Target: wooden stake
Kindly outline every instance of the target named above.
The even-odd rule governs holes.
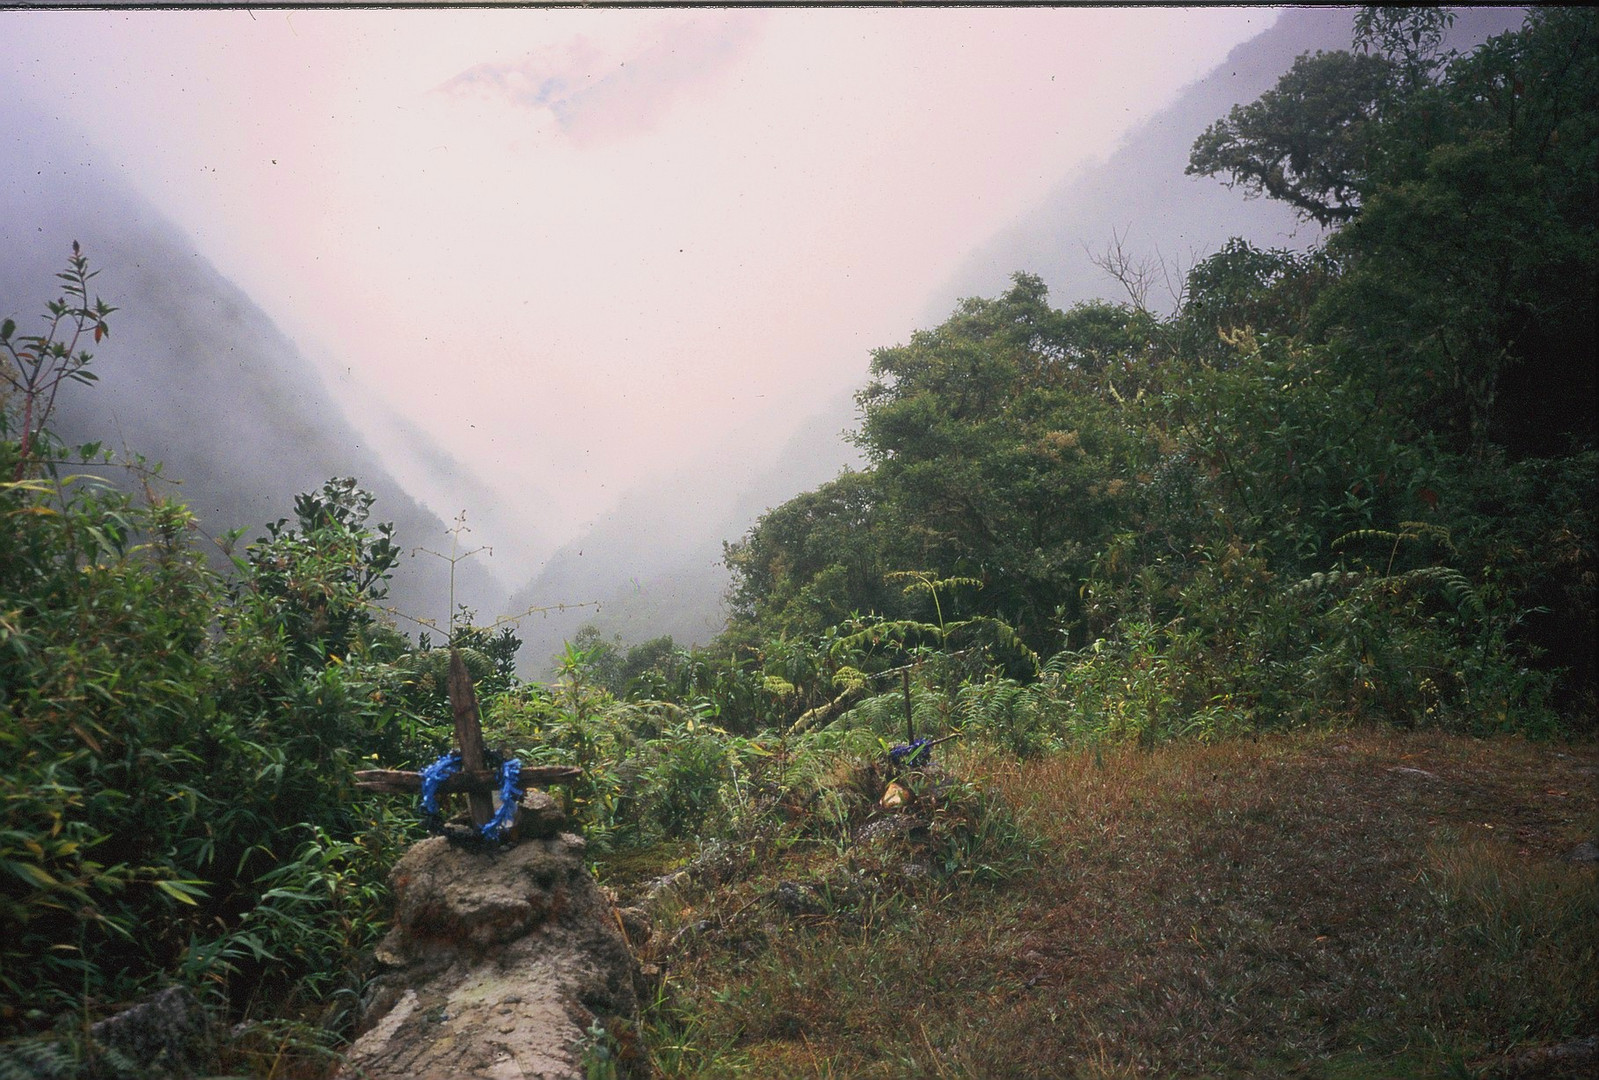
[[[463,772],[479,773],[485,770],[486,766],[479,711],[470,676],[458,649],[452,648],[450,654],[448,692],[452,707],[456,742],[461,753]],[[469,810],[474,825],[480,828],[488,823],[494,816],[493,798],[488,792],[468,789]]]
[[[903,672],[903,689],[905,708],[905,715],[907,735],[907,745],[913,744],[916,740],[914,731],[912,695],[910,677],[910,670],[908,666]]]

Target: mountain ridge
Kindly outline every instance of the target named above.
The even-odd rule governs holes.
[[[0,267],[0,306],[26,330],[52,294],[71,243],[78,241],[97,276],[90,286],[117,308],[91,369],[99,378],[94,387],[73,387],[57,401],[53,427],[70,444],[98,441],[158,462],[209,537],[242,527],[246,541],[280,518],[292,517],[295,494],[316,489],[333,476],[353,476],[376,497],[373,519],[395,522],[397,539],[407,552],[391,581],[390,604],[409,618],[448,620],[451,598],[448,569],[419,559],[413,548],[447,543],[447,525],[406,491],[331,397],[324,379],[307,357],[245,293],[230,281],[81,135],[29,109],[14,93],[0,115],[0,135],[9,149],[12,180],[0,194],[0,236],[10,257]],[[465,564],[457,574],[456,600],[487,609],[503,592],[483,570]],[[114,469],[108,479],[127,487],[134,479]]]
[[[1183,89],[1174,100],[1129,132],[1103,162],[1063,178],[1046,197],[972,253],[929,301],[925,318],[935,325],[963,297],[1002,293],[1014,271],[1037,273],[1049,287],[1053,304],[1060,307],[1104,297],[1120,288],[1093,262],[1116,238],[1133,261],[1163,259],[1181,273],[1237,235],[1260,247],[1307,248],[1324,237],[1319,227],[1299,220],[1287,204],[1246,196],[1214,178],[1184,175],[1194,139],[1235,105],[1249,103],[1274,86],[1301,53],[1347,49],[1352,45],[1353,7],[1301,7],[1285,9],[1269,28],[1233,48],[1221,64]],[[1460,8],[1445,45],[1465,53],[1491,35],[1519,27],[1525,8]],[[1152,308],[1172,298],[1153,296]]]
[[[449,567],[414,553],[421,546],[446,551],[448,525],[418,497],[438,504],[456,489],[467,507],[483,502],[487,488],[448,452],[373,404],[357,421],[313,362],[78,135],[24,108],[14,93],[0,118],[17,181],[0,194],[0,233],[13,257],[0,270],[0,300],[38,303],[73,238],[82,241],[117,312],[99,388],[63,399],[58,427],[72,439],[118,439],[166,465],[209,530],[256,528],[291,512],[293,495],[336,475],[355,475],[378,496],[375,516],[396,521],[400,541],[413,556],[396,576],[394,599],[399,609],[436,620],[450,614]],[[971,254],[928,300],[926,324],[935,326],[962,297],[999,294],[1018,270],[1042,276],[1057,307],[1108,296],[1117,287],[1094,263],[1095,252],[1117,237],[1133,260],[1145,259],[1198,259],[1236,235],[1262,246],[1308,246],[1322,236],[1278,202],[1245,199],[1214,179],[1184,176],[1190,146],[1205,126],[1264,91],[1305,51],[1349,47],[1352,8],[1296,8],[1287,10],[1124,138],[1103,162],[1064,177],[1048,196]],[[602,604],[522,621],[524,671],[535,671],[586,621],[636,642],[669,633],[681,644],[704,643],[718,632],[727,577],[721,546],[744,535],[761,513],[861,461],[840,434],[855,420],[850,386],[772,453],[714,469],[708,456],[627,491],[580,537],[560,547],[506,600],[506,573],[476,557],[459,563],[456,598],[484,618],[567,602]],[[1522,8],[1461,10],[1449,44],[1463,50],[1520,22]],[[478,524],[495,531],[492,502]],[[203,383],[208,408],[191,405]],[[396,473],[422,485],[410,493]]]

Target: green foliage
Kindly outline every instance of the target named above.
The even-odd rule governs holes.
[[[596,1017],[584,1034],[578,1045],[580,1067],[584,1080],[618,1080],[620,1075],[618,1063],[619,1049],[615,1039]]]
[[[210,941],[194,939],[180,961],[182,974],[190,980],[222,983],[265,965],[261,978],[248,980],[251,994],[272,1000],[274,1009],[288,1012],[295,1006],[329,1002],[321,1017],[325,1026],[348,1033],[358,1017],[359,977],[365,955],[387,930],[388,898],[386,873],[417,835],[410,808],[377,807],[351,839],[341,839],[316,824],[304,823],[289,831],[305,837],[280,863],[259,877],[260,898],[231,931]]]
[[[873,354],[873,381],[860,396],[864,419],[859,437],[901,527],[899,546],[890,548],[889,568],[923,567],[936,577],[979,579],[984,587],[950,615],[980,614],[1008,622],[1034,652],[1058,646],[1062,623],[1074,622],[1079,609],[1077,584],[1125,503],[1131,466],[1139,454],[1138,435],[1119,420],[1116,384],[1138,368],[1152,330],[1143,314],[1114,311],[1115,335],[1108,335],[1103,306],[1063,313],[1049,309],[1039,280],[1019,274],[1012,289],[997,301],[967,301],[941,328],[916,334],[909,345]],[[938,617],[931,595],[906,614],[928,623]],[[1106,355],[1107,335],[1120,353]]]
[[[911,711],[919,724],[925,693],[944,696],[943,726],[968,726],[1023,754],[1082,738],[1152,741],[1177,735],[1216,737],[1244,729],[1378,713],[1396,722],[1491,731],[1506,714],[1525,730],[1548,730],[1547,679],[1530,671],[1512,595],[1497,591],[1494,605],[1456,601],[1487,596],[1454,545],[1438,505],[1450,462],[1407,438],[1405,419],[1386,409],[1379,391],[1329,346],[1306,344],[1302,336],[1312,285],[1331,271],[1328,263],[1236,247],[1197,269],[1190,304],[1173,318],[1179,327],[1208,327],[1216,345],[1154,362],[1137,354],[1092,373],[1072,368],[1051,391],[1015,391],[998,419],[970,406],[971,387],[925,357],[915,379],[942,378],[967,411],[942,429],[960,433],[960,449],[927,450],[925,477],[946,493],[952,480],[933,471],[969,453],[989,471],[967,500],[992,499],[998,515],[1015,512],[1028,488],[1006,487],[994,457],[1005,453],[1024,403],[1035,403],[1045,439],[1055,430],[1049,399],[1092,403],[1102,429],[1119,427],[1116,457],[1077,455],[1081,490],[1100,493],[1097,552],[1048,586],[1056,607],[1034,626],[1032,641],[1083,642],[1033,684],[1037,660],[1000,617],[983,613],[990,592],[1030,595],[1036,607],[1040,591],[1015,548],[1025,531],[943,523],[938,535],[964,549],[933,569],[885,574],[887,583],[909,582],[888,602],[919,617],[852,616],[813,641],[826,641],[831,667],[786,664],[773,673],[809,704],[839,691],[842,673],[857,672],[867,693],[854,715],[886,734],[905,707],[891,686],[871,697],[871,673],[928,649],[963,651],[977,643],[990,658],[1031,658],[1003,674],[952,673],[942,692],[918,689]],[[902,522],[927,513],[930,489],[895,490],[882,482],[912,467],[907,444],[872,473]],[[913,401],[925,420],[934,391],[911,389],[909,362],[899,361],[906,376],[867,410],[867,431]],[[1325,595],[1298,583],[1345,582],[1347,559],[1380,537],[1389,543],[1385,565],[1352,578],[1363,585]],[[1069,521],[1030,558],[1056,562],[1080,534]],[[984,549],[1008,554],[983,580],[965,574],[965,552]],[[1254,317],[1289,322],[1293,336],[1254,331]],[[750,548],[771,541],[762,524],[749,539]],[[759,603],[747,606],[749,624],[761,624]],[[941,335],[979,309],[970,303]],[[1272,298],[1283,290],[1296,297],[1287,307]],[[743,578],[752,600],[761,581]],[[1078,450],[1081,436],[1054,441]]]
[[[1344,271],[1315,306],[1317,333],[1355,343],[1412,423],[1478,455],[1491,442],[1519,454],[1562,455],[1595,437],[1593,365],[1573,365],[1569,358],[1594,354],[1592,305],[1599,283],[1594,177],[1599,82],[1594,15],[1586,10],[1554,8],[1530,12],[1524,29],[1491,40],[1469,56],[1441,55],[1436,48],[1448,16],[1436,9],[1368,9],[1357,22],[1365,55],[1334,53],[1302,58],[1276,89],[1217,124],[1196,143],[1189,172],[1225,174],[1328,222],[1345,223],[1326,245]],[[1305,180],[1320,168],[1337,179]]]
[[[726,545],[725,560],[736,576],[729,598],[735,635],[745,643],[819,633],[864,606],[872,610],[895,611],[893,592],[886,585],[883,547],[897,529],[882,509],[875,473],[848,471],[813,492],[802,494],[763,516],[758,527],[737,543]]]
[[[1524,27],[1463,58],[1439,51],[1447,16],[1432,9],[1368,9],[1357,18],[1357,52],[1302,56],[1276,89],[1218,122],[1196,143],[1190,171],[1222,176],[1336,228],[1322,250],[1302,254],[1231,243],[1193,268],[1175,314],[1101,303],[1055,310],[1040,279],[1020,273],[1001,297],[964,300],[943,324],[874,353],[856,438],[868,464],[772,510],[724,554],[734,576],[728,632],[708,649],[679,650],[666,638],[630,647],[587,626],[566,646],[549,687],[515,680],[516,633],[459,612],[450,633],[479,689],[489,744],[526,762],[582,767],[560,793],[597,851],[728,838],[746,847],[848,852],[893,775],[919,809],[912,844],[940,882],[1002,879],[1026,861],[1027,839],[986,791],[954,774],[890,765],[883,752],[900,739],[958,737],[976,753],[1033,758],[1077,744],[1218,740],[1243,732],[1372,722],[1467,733],[1569,734],[1591,724],[1599,573],[1599,460],[1591,402],[1593,340],[1599,80],[1594,17],[1584,9],[1535,9]],[[409,808],[360,803],[350,777],[363,758],[396,765],[426,759],[452,742],[443,649],[411,641],[377,617],[397,543],[353,478],[307,493],[220,578],[192,547],[186,510],[58,471],[67,454],[45,427],[61,384],[89,379],[78,336],[104,337],[109,306],[88,300],[91,274],[77,249],[40,335],[0,326],[8,372],[0,467],[0,752],[0,1020],[6,1032],[36,1030],[166,976],[212,987],[241,1011],[268,1000],[347,1019],[356,957],[383,929],[383,869],[416,830]],[[855,876],[825,883],[826,914],[881,912]],[[607,1045],[594,1034],[587,1062],[603,1072]]]
[[[1236,237],[1225,244],[1220,251],[1198,262],[1187,275],[1183,303],[1175,323],[1182,357],[1205,357],[1223,363],[1232,351],[1225,339],[1252,328],[1269,329],[1278,334],[1301,337],[1306,334],[1313,305],[1322,288],[1335,276],[1336,267],[1323,251],[1304,253],[1285,250],[1261,250]]]
[[[584,679],[580,652],[567,654],[574,662],[554,689],[526,686],[491,701],[484,728],[489,741],[526,762],[578,765],[584,774],[567,786],[567,806],[598,850],[694,837],[713,826],[715,819],[749,794],[748,785],[771,752],[760,739],[736,734],[715,723],[716,705],[706,697],[689,704],[655,700],[622,700]]]
[[[47,303],[42,333],[18,335],[14,318],[0,319],[0,377],[6,392],[0,399],[0,435],[15,432],[18,439],[16,458],[10,474],[14,483],[48,458],[48,424],[62,385],[68,382],[91,384],[99,377],[87,368],[93,355],[78,345],[86,334],[98,343],[110,332],[106,318],[116,310],[98,298],[89,301],[89,282],[99,271],[89,271],[87,258],[74,240],[67,268],[55,276],[61,281],[62,296]]]
[[[308,925],[288,916],[263,924],[266,913],[283,906],[283,868],[304,860],[294,834],[307,827],[345,851],[366,824],[358,820],[349,776],[359,756],[391,748],[392,716],[380,700],[385,673],[361,656],[358,638],[364,616],[352,611],[363,579],[337,547],[277,543],[261,554],[262,575],[224,585],[187,544],[188,512],[169,504],[146,505],[86,478],[6,484],[0,500],[7,522],[0,585],[0,683],[6,699],[0,730],[9,767],[0,779],[0,912],[5,924],[0,988],[11,1024],[83,999],[117,1000],[160,970],[223,983],[232,971],[249,968],[243,991],[266,967],[316,997],[328,953],[285,944]],[[373,862],[364,866],[368,888],[383,875]],[[375,918],[376,902],[368,892],[366,919]]]
[[[736,603],[727,641],[751,651],[790,691],[796,732],[832,721],[846,708],[879,728],[907,707],[875,675],[930,651],[963,651],[977,643],[955,632],[989,628],[986,656],[1006,660],[1006,632],[1021,645],[1004,669],[962,673],[934,689],[919,676],[909,709],[914,723],[923,697],[961,704],[966,724],[1025,754],[1074,738],[1156,738],[1375,717],[1402,725],[1547,733],[1592,717],[1599,489],[1590,366],[1569,359],[1593,354],[1596,214],[1593,181],[1599,90],[1593,15],[1573,8],[1533,11],[1524,27],[1463,58],[1441,50],[1449,15],[1435,9],[1368,9],[1357,16],[1357,51],[1302,56],[1275,89],[1216,123],[1195,145],[1191,169],[1285,201],[1335,230],[1321,251],[1262,251],[1236,240],[1194,267],[1172,318],[1101,304],[1054,311],[1039,280],[1021,274],[1003,297],[964,301],[942,325],[874,355],[857,437],[870,466],[772,511],[729,553]],[[827,663],[793,664],[811,649]],[[1056,657],[1035,680],[1036,656]],[[921,567],[897,595],[904,567]]]
[[[670,636],[661,636],[636,645],[626,646],[618,634],[607,640],[595,625],[582,626],[567,644],[568,649],[582,654],[581,664],[586,668],[588,681],[604,688],[615,697],[652,696],[651,690],[661,678],[671,681],[684,655],[676,648]],[[573,654],[564,651],[555,658],[558,667],[565,665]]]
[[[401,554],[393,541],[391,523],[367,527],[374,496],[360,489],[355,478],[336,478],[327,482],[319,492],[298,495],[296,502],[297,527],[290,528],[285,518],[268,526],[268,533],[248,548],[248,577],[239,581],[238,598],[273,637],[298,653],[294,660],[316,666],[363,647],[376,621],[372,605],[387,592],[384,583]]]
[[[349,989],[337,975],[381,924],[385,866],[415,827],[358,806],[350,776],[361,756],[399,753],[402,728],[387,698],[403,686],[403,673],[382,660],[394,637],[372,614],[397,554],[389,525],[368,526],[372,497],[344,478],[297,499],[295,527],[279,521],[221,579],[191,544],[193,517],[180,505],[116,490],[94,475],[59,476],[33,467],[65,457],[43,425],[55,392],[40,366],[23,389],[48,387],[17,440],[0,441],[0,472],[22,478],[0,484],[0,743],[8,766],[0,778],[0,1032],[39,1029],[64,1010],[81,1016],[165,976],[225,990],[235,1005],[317,1001]],[[46,334],[12,339],[79,372],[88,357],[47,346],[65,325],[102,338],[108,306],[84,300],[90,272],[75,252],[65,301],[53,305]]]
[[[194,735],[210,726],[203,689],[210,674],[201,654],[207,637],[209,578],[200,561],[182,542],[187,515],[177,507],[138,507],[131,498],[84,479],[65,485],[43,480],[8,483],[0,491],[0,512],[6,519],[0,555],[0,684],[6,699],[0,727],[8,767],[0,779],[3,938],[0,991],[15,1009],[49,1008],[83,993],[110,993],[118,957],[171,946],[159,932],[139,931],[146,918],[165,923],[194,902],[195,866],[181,858],[204,830],[204,763]],[[142,529],[154,540],[137,543]]]
[[[1226,175],[1230,186],[1242,186],[1247,197],[1264,195],[1290,203],[1301,215],[1325,226],[1349,221],[1358,214],[1383,105],[1397,92],[1397,66],[1384,56],[1338,52],[1301,55],[1276,87],[1251,104],[1235,106],[1225,119],[1217,121],[1196,141],[1187,173],[1209,176]]]
[[[728,555],[735,577],[732,641],[815,634],[860,612],[935,625],[980,615],[1008,623],[1028,649],[1038,653],[1058,644],[1058,610],[1077,611],[1077,585],[1126,492],[1137,438],[1116,416],[1115,385],[1146,345],[1153,325],[1141,314],[1097,304],[1062,314],[1049,308],[1039,279],[1019,274],[1011,291],[995,301],[967,300],[943,327],[915,334],[909,344],[873,354],[873,380],[859,397],[864,419],[857,440],[873,461],[870,471],[850,474],[771,513]],[[983,586],[942,611],[932,590],[897,591],[887,574],[912,566],[935,578],[980,581]]]
[[[453,712],[447,692],[451,647],[433,647],[430,633],[422,632],[414,648],[404,636],[380,627],[374,629],[368,651],[374,660],[387,660],[389,675],[378,692],[400,715],[401,732],[396,733],[398,748],[390,744],[388,761],[396,765],[405,761],[424,763],[445,751],[454,740]],[[522,644],[513,626],[477,626],[474,612],[462,605],[454,622],[453,640],[480,699],[509,691],[519,684],[515,672],[516,655]]]
[[[1427,82],[1448,58],[1441,50],[1445,35],[1454,21],[1454,13],[1442,7],[1364,6],[1358,10],[1354,19],[1354,46],[1362,53],[1378,52],[1400,65],[1408,86],[1415,87]]]

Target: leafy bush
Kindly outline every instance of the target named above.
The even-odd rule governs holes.
[[[0,467],[0,577],[0,743],[8,766],[0,778],[0,1031],[39,1028],[64,1009],[78,1014],[130,996],[150,981],[176,976],[229,988],[242,1005],[269,970],[277,987],[315,1001],[335,987],[330,975],[377,926],[384,865],[406,835],[402,824],[357,807],[350,774],[362,755],[397,753],[403,728],[384,695],[399,678],[373,651],[382,634],[371,609],[397,553],[388,526],[367,527],[372,498],[346,478],[297,500],[295,528],[273,525],[224,581],[189,542],[194,519],[182,506],[156,497],[147,481],[140,496],[117,490],[96,474],[116,466],[90,446],[69,453],[43,425],[62,381],[89,382],[89,355],[69,347],[73,335],[104,336],[109,306],[87,300],[88,265],[76,248],[45,334],[19,337],[9,319],[3,335],[15,372],[0,431]],[[338,914],[339,923],[306,917],[305,905]],[[86,471],[62,476],[62,466],[75,456]],[[65,343],[55,340],[62,325],[76,326]]]
[[[0,912],[6,926],[0,944],[0,982],[10,1019],[93,995],[117,996],[127,990],[117,973],[139,957],[163,957],[174,944],[158,927],[173,925],[182,906],[194,906],[212,799],[202,748],[213,719],[203,692],[211,673],[204,655],[211,581],[200,560],[179,543],[186,517],[178,507],[141,507],[130,498],[86,479],[20,481],[0,486],[0,513],[7,519],[0,550],[0,684],[6,698],[0,726],[8,767],[1,777]],[[147,530],[153,541],[138,544],[138,532]]]
[[[299,859],[292,836],[303,826],[348,846],[362,828],[349,776],[360,755],[387,750],[398,725],[377,697],[382,673],[362,659],[340,600],[345,571],[324,572],[315,548],[307,547],[273,563],[273,585],[259,587],[247,576],[226,587],[187,544],[187,511],[167,503],[144,504],[89,478],[8,482],[0,492],[0,511],[6,518],[0,574],[0,735],[9,765],[0,782],[0,914],[6,923],[0,984],[11,1023],[84,999],[119,1000],[154,973],[180,970],[209,979],[197,957],[222,956],[209,942],[221,923],[226,938],[275,894],[284,865]],[[327,642],[291,628],[279,582],[292,579],[332,619],[346,619],[341,655],[319,659]],[[281,947],[293,920],[274,923],[255,959],[291,977],[318,970],[322,956]]]

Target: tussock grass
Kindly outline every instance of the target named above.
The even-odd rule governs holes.
[[[1004,868],[990,876],[898,873],[926,851],[773,845],[748,878],[673,899],[653,958],[668,970],[655,1038],[678,1046],[665,1075],[785,1077],[1478,1076],[1517,1048],[1599,1033],[1599,876],[1561,856],[1599,831],[1599,750],[1429,735],[1345,732],[1153,748],[1092,748],[1025,763],[977,750],[954,754],[950,769],[998,796],[967,858]],[[788,911],[769,900],[778,881],[814,882],[815,905]],[[718,927],[667,946],[675,926]]]

